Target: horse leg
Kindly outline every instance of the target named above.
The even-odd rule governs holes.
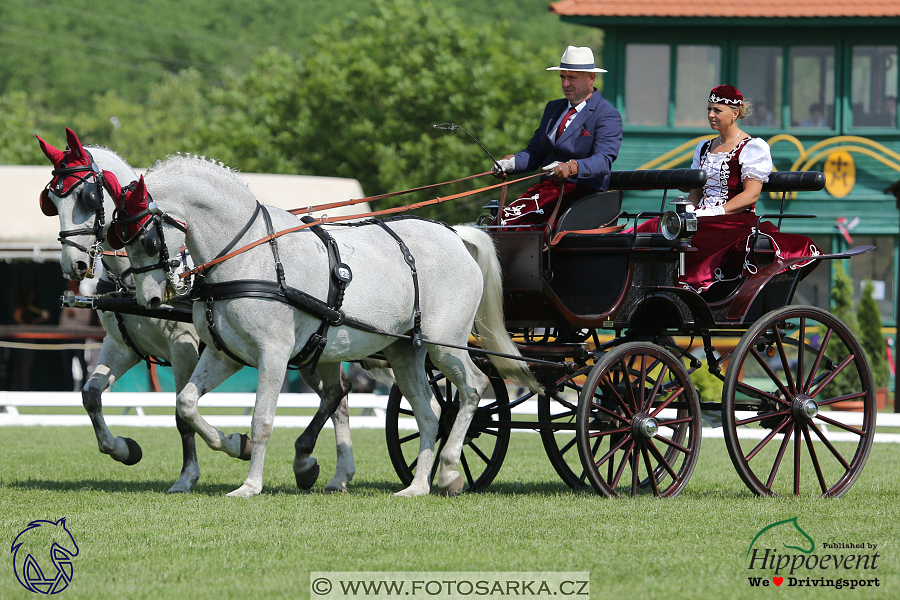
[[[216,387],[241,368],[242,366],[221,353],[207,347],[202,354],[188,382],[176,396],[176,416],[189,425],[207,444],[211,449],[225,452],[232,457],[243,458],[250,440],[245,436],[240,434],[226,435],[207,423],[198,410],[199,398]]]
[[[133,439],[113,436],[103,418],[101,395],[114,381],[141,361],[130,348],[119,343],[111,336],[107,335],[102,345],[97,365],[82,389],[83,405],[92,423],[100,452],[109,455],[115,460],[129,466],[141,461],[142,453],[140,446]]]
[[[467,352],[454,349],[429,347],[429,353],[433,362],[459,390],[460,405],[458,413],[441,452],[437,486],[442,494],[454,496],[462,492],[464,483],[458,469],[464,441],[481,397],[489,385],[489,380],[472,362]]]
[[[355,466],[353,462],[349,428],[349,411],[346,399],[351,387],[349,379],[339,363],[321,364],[317,373],[302,370],[303,379],[320,395],[320,405],[311,422],[295,442],[295,457],[293,465],[297,486],[301,489],[308,490],[314,485],[319,473],[319,468],[316,460],[311,454],[326,419],[331,417],[335,427],[337,462],[335,476],[324,489],[330,492],[346,492],[346,485],[355,473]]]
[[[416,473],[409,487],[393,495],[400,497],[411,497],[429,494],[430,489],[431,470],[434,460],[434,448],[438,432],[439,407],[432,397],[432,392],[425,374],[424,366],[425,354],[424,350],[416,352],[409,343],[403,339],[385,348],[384,353],[392,367],[397,384],[403,395],[411,404],[420,434],[420,446],[416,464]]]
[[[248,476],[239,488],[227,494],[226,496],[248,498],[259,494],[263,486],[263,475],[266,447],[272,431],[278,398],[286,372],[289,355],[278,357],[278,353],[265,348],[260,348],[259,355],[257,389],[255,406],[251,424],[252,452]]]
[[[179,478],[167,493],[189,493],[192,487],[198,480],[200,474],[195,439],[195,432],[189,423],[179,416],[176,411],[175,417],[177,429],[181,437],[183,454],[183,464]],[[192,344],[178,344],[173,350],[171,360],[177,393],[183,390],[198,361],[196,349]]]

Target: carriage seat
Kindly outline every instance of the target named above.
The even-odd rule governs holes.
[[[613,223],[621,212],[623,197],[623,191],[610,191],[606,192],[598,192],[579,199],[563,212],[562,216],[558,219],[554,234],[569,231],[591,230],[600,228]]]

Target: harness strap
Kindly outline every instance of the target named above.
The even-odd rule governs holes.
[[[398,244],[405,260],[411,270],[412,277],[414,288],[414,303],[413,312],[414,322],[412,338],[412,343],[415,350],[421,350],[424,345],[421,332],[421,313],[419,305],[419,299],[420,295],[415,260],[402,238],[386,225],[383,220],[373,219],[372,221],[386,231]]]

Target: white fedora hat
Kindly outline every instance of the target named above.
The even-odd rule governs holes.
[[[594,62],[594,56],[592,50],[588,47],[580,47],[568,46],[562,56],[558,67],[550,67],[545,70],[559,70],[603,73],[607,72],[605,69],[597,68]]]

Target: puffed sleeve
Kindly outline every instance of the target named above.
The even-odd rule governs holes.
[[[768,144],[760,138],[753,138],[745,145],[740,154],[739,161],[741,165],[741,180],[752,179],[764,183],[768,182],[768,178],[773,170],[773,164]]]
[[[696,169],[700,168],[701,155],[701,151],[704,145],[709,140],[701,140],[698,144],[696,148],[693,156],[691,168]]]

